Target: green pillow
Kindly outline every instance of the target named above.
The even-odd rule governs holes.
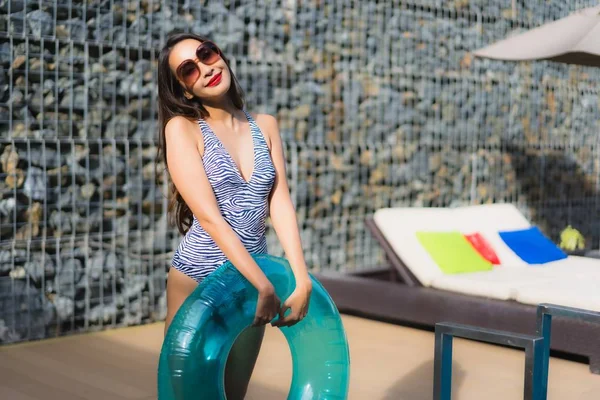
[[[485,259],[476,251],[463,234],[457,231],[449,232],[417,232],[416,234],[419,241],[440,268],[446,274],[453,274],[474,272],[491,270],[493,268],[491,263]]]

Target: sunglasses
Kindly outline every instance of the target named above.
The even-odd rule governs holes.
[[[195,60],[188,59],[180,64],[176,72],[179,79],[188,87],[190,87],[194,85],[201,75],[200,67]],[[196,54],[197,60],[206,65],[211,65],[218,61],[222,54],[219,48],[214,43],[206,41],[199,45],[199,46],[196,50]]]

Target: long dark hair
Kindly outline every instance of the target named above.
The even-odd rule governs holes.
[[[166,152],[165,128],[168,121],[175,116],[183,116],[194,120],[206,118],[208,114],[200,99],[196,97],[189,99],[184,96],[184,90],[172,72],[169,65],[169,56],[173,47],[182,40],[192,39],[202,42],[210,39],[191,33],[174,33],[168,37],[167,41],[160,53],[158,61],[158,113],[159,143],[158,156],[168,171]],[[172,181],[169,184],[169,192],[168,213],[170,217],[170,222],[175,224],[181,234],[185,234],[191,226],[194,214],[185,202]],[[223,59],[228,67],[231,77],[231,84],[227,94],[234,106],[240,110],[244,108],[244,99],[243,92],[231,68],[229,59],[222,54]]]

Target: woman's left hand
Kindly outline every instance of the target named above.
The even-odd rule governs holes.
[[[309,278],[307,281],[299,284],[297,286],[290,296],[286,299],[281,308],[278,320],[273,322],[272,326],[281,327],[287,326],[288,327],[292,326],[301,321],[306,315],[308,311],[312,286]],[[286,316],[284,316],[288,308],[292,311]]]

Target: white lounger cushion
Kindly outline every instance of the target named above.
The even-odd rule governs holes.
[[[455,275],[444,275],[433,282],[432,287],[439,289],[502,300],[515,300],[524,304],[536,305],[542,303],[551,303],[592,310],[600,311],[600,260],[572,256],[567,259],[549,263],[541,266],[530,266],[526,268],[506,268],[500,267],[488,272],[483,272]]]
[[[570,256],[565,259],[540,265],[528,265],[506,246],[497,231],[525,229],[532,225],[512,204],[495,204],[455,208],[391,208],[378,210],[374,216],[375,222],[394,250],[409,269],[424,286],[466,294],[502,300],[513,300],[526,304],[536,305],[545,302],[600,311],[600,259]],[[464,233],[480,232],[487,239],[502,262],[502,266],[496,266],[490,271],[450,275],[444,274],[418,241],[415,235],[417,231],[450,231],[457,230]]]
[[[541,282],[534,282],[530,285],[522,287],[516,294],[515,300],[522,303],[536,305],[542,303],[550,303],[579,308],[600,311],[600,259],[570,256],[566,259],[557,261],[553,263],[557,272],[555,277],[549,285]]]
[[[448,231],[457,230],[464,233],[481,232],[493,247],[503,264],[514,266],[525,265],[502,241],[497,232],[501,230],[527,229],[531,225],[524,216],[512,204],[490,204],[492,205],[471,206],[456,208],[386,208],[377,210],[374,215],[375,222],[395,252],[421,283],[425,286],[431,286],[435,279],[445,276],[433,259],[421,245],[416,236],[417,231]]]

